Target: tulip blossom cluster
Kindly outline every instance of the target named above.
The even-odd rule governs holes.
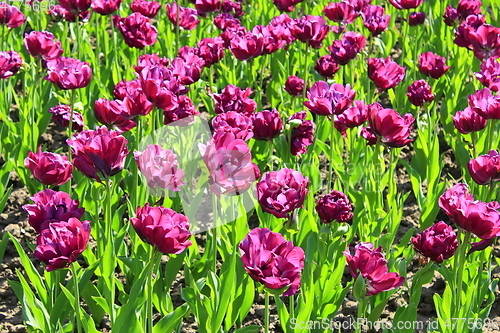
[[[478,200],[474,200],[473,196],[468,190],[467,185],[460,183],[444,192],[439,199],[439,205],[455,224],[464,230],[472,233],[483,240],[489,240],[500,235],[500,204],[495,201],[486,203]]]
[[[353,278],[358,278],[359,275],[365,280],[366,286],[366,296],[370,296],[375,295],[383,291],[391,290],[400,287],[404,282],[406,280],[397,273],[389,272],[386,260],[381,246],[373,250],[374,245],[371,243],[358,243],[354,248],[354,254],[352,254],[348,251],[343,252],[346,257],[350,273]]]
[[[294,295],[300,287],[301,273],[304,267],[305,254],[302,248],[294,246],[291,241],[286,241],[281,234],[273,232],[266,228],[256,228],[249,232],[245,239],[240,243],[239,248],[244,268],[253,280],[262,284],[267,288],[269,292],[279,295],[287,296]]]

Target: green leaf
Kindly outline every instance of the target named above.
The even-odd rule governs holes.
[[[179,326],[182,321],[182,319],[188,312],[189,308],[188,304],[184,303],[184,304],[176,309],[171,313],[163,317],[153,328],[153,333],[167,333],[172,332]]]
[[[251,325],[244,327],[234,330],[234,333],[256,333],[261,331],[261,326],[254,325]]]

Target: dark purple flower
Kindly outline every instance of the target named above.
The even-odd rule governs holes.
[[[477,91],[473,94],[468,96],[468,102],[471,109],[476,112],[481,116],[486,119],[500,119],[500,98],[492,94],[490,89],[486,88]]]
[[[389,272],[388,271],[387,261],[382,253],[382,248],[381,246],[375,249],[372,243],[358,243],[354,249],[354,255],[347,251],[343,252],[346,257],[350,273],[353,278],[357,278],[360,274],[365,281],[367,289],[366,296],[375,295],[383,291],[391,290],[400,287],[404,282],[406,280],[397,273]]]
[[[125,132],[130,130],[136,126],[135,122],[129,119],[129,115],[127,113],[128,109],[124,105],[123,101],[119,100],[112,100],[112,101],[102,98],[100,98],[94,102],[94,114],[97,121],[104,125],[109,127],[113,127],[121,133]]]
[[[347,64],[350,60],[354,59],[364,46],[366,42],[366,38],[362,34],[351,31],[349,31],[344,34],[340,40],[335,40],[329,48],[332,57],[338,64],[343,65]]]
[[[296,293],[300,285],[301,273],[304,267],[305,254],[301,247],[297,247],[290,241],[286,241],[281,234],[272,232],[269,228],[255,228],[243,239],[239,246],[242,261],[246,271],[253,280],[263,284],[266,288],[276,290],[276,294],[281,293],[285,296],[289,296]]]
[[[246,116],[250,116],[256,111],[257,103],[248,97],[252,94],[252,90],[250,88],[246,88],[245,90],[230,84],[223,89],[220,94],[212,93],[211,95],[215,101],[215,113],[219,114],[224,112],[233,111],[245,114]]]
[[[327,55],[322,56],[318,59],[314,68],[318,73],[326,79],[331,79],[340,68],[340,66],[339,65],[331,55],[327,54]]]
[[[176,1],[171,4],[167,3],[166,6],[167,14],[170,21],[174,26],[179,26],[187,30],[193,30],[197,26],[200,21],[198,18],[196,10],[191,8],[179,6]]]
[[[452,117],[454,125],[459,132],[463,134],[467,134],[473,132],[479,131],[486,127],[487,123],[487,120],[478,114],[476,111],[469,107],[468,107],[461,111],[457,111],[455,115]]]
[[[386,16],[384,8],[379,6],[373,5],[367,5],[361,14],[364,22],[364,26],[370,31],[373,36],[375,36],[386,30],[389,24],[390,20],[390,16],[388,13]]]
[[[429,258],[437,263],[441,263],[445,260],[451,258],[455,253],[458,246],[458,242],[457,237],[452,227],[442,221],[440,221],[426,229],[421,234],[411,238],[415,250],[424,256]]]
[[[78,257],[85,249],[89,240],[90,232],[90,221],[85,221],[81,222],[76,218],[71,218],[67,221],[49,223],[48,229],[43,229],[37,239],[37,246],[34,252],[34,256],[39,260],[47,264],[46,269],[50,271],[68,267],[72,263],[76,261]]]
[[[283,128],[283,122],[279,113],[275,108],[271,110],[264,110],[260,112],[252,114],[253,130],[253,135],[254,139],[259,140],[270,140],[280,134]]]
[[[63,184],[70,180],[72,176],[73,167],[66,156],[64,156],[54,153],[41,151],[41,146],[39,146],[38,152],[34,153],[30,151],[24,161],[25,166],[30,170],[34,177],[44,185],[53,185],[58,186]]]
[[[5,79],[10,77],[16,74],[22,66],[23,62],[22,58],[17,52],[13,51],[0,51],[0,79]]]
[[[78,200],[71,200],[71,199],[68,193],[54,191],[50,189],[46,189],[37,193],[33,197],[29,198],[35,203],[24,205],[23,208],[28,214],[28,222],[38,233],[47,228],[50,223],[54,221],[67,221],[71,218],[75,218],[80,219],[83,215],[86,209],[78,207]]]
[[[158,54],[155,53],[151,54],[144,54],[138,57],[137,65],[133,67],[136,73],[141,73],[142,70],[147,67],[158,66],[162,66],[166,67],[170,64],[170,60],[167,58],[158,56]],[[137,82],[137,79],[130,81],[119,81],[122,82]],[[120,97],[121,100],[124,97]],[[138,86],[140,89],[140,84]],[[117,85],[120,84],[119,82]]]
[[[164,254],[177,254],[181,253],[188,247],[192,245],[189,239],[191,237],[189,219],[184,215],[176,212],[171,209],[165,208],[161,206],[157,207],[151,207],[147,202],[144,207],[137,207],[136,213],[136,217],[130,219],[133,227],[141,239],[145,242],[156,247],[158,251]]]
[[[296,97],[298,96],[302,96],[304,92],[304,80],[296,76],[292,75],[287,78],[287,79],[284,87],[285,91],[291,95]]]
[[[323,223],[329,223],[335,221],[342,222],[346,222],[351,220],[353,216],[352,211],[353,207],[347,196],[343,192],[333,190],[331,193],[321,196],[316,203],[315,209],[318,215]]]
[[[425,21],[426,16],[425,12],[414,12],[409,15],[408,22],[409,25],[412,26],[422,25]]]
[[[134,47],[142,50],[144,47],[152,45],[156,43],[158,34],[157,29],[150,23],[150,19],[146,16],[142,15],[137,12],[135,12],[129,16],[124,18],[117,16],[113,16],[113,22],[124,38],[125,43],[130,47]]]
[[[396,8],[400,10],[403,9],[412,9],[416,8],[422,4],[424,0],[389,0],[390,3]]]
[[[346,110],[351,104],[355,96],[356,92],[352,90],[349,84],[345,86],[334,82],[330,87],[326,81],[319,81],[314,83],[310,90],[307,93],[307,100],[303,103],[310,111],[318,115],[327,116],[335,114],[339,114]]]
[[[192,84],[196,82],[200,79],[201,72],[205,64],[203,59],[195,54],[193,53],[183,55],[183,58],[179,57],[173,59],[168,69],[171,71],[172,76],[178,80],[180,84],[184,85],[188,85]]]
[[[240,139],[246,141],[253,137],[253,126],[252,119],[242,114],[232,111],[222,113],[213,118],[212,125],[215,131],[225,131],[233,133],[236,139]]]
[[[449,66],[446,66],[446,59],[434,53],[430,52],[426,52],[419,55],[418,60],[418,65],[420,73],[433,78],[437,79],[444,75],[450,68]]]
[[[91,4],[91,0],[59,0],[59,4],[65,9],[71,13],[76,14],[79,12],[83,12],[88,10],[90,8]]]
[[[421,107],[426,103],[429,103],[434,100],[434,95],[432,92],[431,86],[424,80],[417,80],[407,87],[407,95],[409,100],[413,105]]]
[[[216,12],[220,10],[221,9],[222,1],[220,0],[195,0],[195,7],[198,12],[201,16],[205,16],[207,13],[212,12]]]
[[[68,90],[83,88],[89,84],[92,77],[92,70],[89,64],[73,58],[59,57],[47,62],[48,73],[45,79],[53,83],[61,89]]]
[[[199,143],[199,148],[209,172],[209,182],[211,191],[220,197],[221,194],[228,195],[239,195],[248,190],[253,182],[257,179],[256,166],[252,161],[252,157],[249,146],[242,139],[236,139],[234,133],[223,131],[217,131],[209,142],[204,145]]]
[[[324,15],[329,19],[333,21],[338,23],[347,24],[351,23],[359,16],[359,12],[356,12],[355,8],[351,4],[347,2],[343,1],[344,2],[336,2],[334,3],[330,2],[323,10]]]
[[[224,49],[224,42],[221,37],[216,37],[214,38],[204,38],[198,42],[197,47],[197,55],[203,59],[205,67],[210,67],[214,64],[217,63],[223,59],[225,54]]]
[[[299,3],[305,0],[273,0],[273,4],[275,4],[278,10],[282,12],[291,12],[294,10],[294,6]]]
[[[225,30],[230,27],[237,27],[241,25],[241,24],[240,20],[236,18],[232,15],[227,13],[220,13],[214,18],[213,22],[216,27],[220,30]]]
[[[64,20],[68,22],[76,22],[76,21],[78,17],[79,22],[87,22],[90,18],[91,13],[89,10],[76,12],[71,12],[59,5],[54,5],[50,7],[48,12],[54,20],[59,21]]]
[[[384,109],[377,103],[369,105],[368,119],[370,124],[371,131],[379,138],[381,143],[385,144],[386,146],[395,148],[402,147],[412,141],[409,137],[415,120],[411,114],[407,113],[402,117],[399,113],[392,109]]]
[[[169,149],[162,149],[162,146],[149,144],[144,151],[135,151],[134,155],[138,168],[147,180],[147,185],[154,190],[158,188],[165,189],[172,191],[179,191],[179,188],[184,185],[183,179],[184,175],[184,171],[179,168],[176,154]]]
[[[368,118],[368,108],[364,101],[360,100],[357,100],[353,102],[354,105],[346,109],[345,111],[338,115],[334,121],[334,125],[337,130],[343,135],[345,135],[348,128],[354,128],[359,126],[363,124]]]
[[[127,140],[116,131],[108,130],[105,126],[99,127],[95,130],[85,130],[77,134],[71,139],[67,140],[68,145],[71,147],[74,158],[73,163],[76,168],[88,177],[101,182],[101,177],[108,178],[118,173],[124,168],[125,158],[128,153],[127,145]]]
[[[491,150],[488,154],[479,156],[479,157],[470,160],[467,165],[470,174],[473,179],[477,184],[481,185],[485,185],[490,183],[493,181],[500,181],[500,154],[495,150]]]
[[[308,43],[308,45],[314,48],[321,48],[323,40],[325,39],[329,31],[329,27],[326,23],[322,16],[317,16],[307,15],[300,18],[295,19],[295,23],[291,26],[290,30],[293,37],[300,41],[304,43]]]
[[[290,219],[294,211],[302,206],[308,191],[309,180],[296,170],[284,168],[278,171],[271,171],[264,174],[261,181],[257,183],[257,194],[258,200],[263,210],[279,218],[286,218]]]
[[[289,117],[289,124],[293,126],[291,130],[290,139],[290,151],[292,155],[297,156],[307,153],[307,147],[313,144],[314,136],[315,124],[310,120],[305,120],[306,116],[307,116],[306,111],[301,111]],[[297,125],[296,123],[300,123]]]
[[[406,70],[405,67],[400,66],[389,58],[368,58],[368,76],[374,83],[379,90],[384,90],[392,88],[396,86],[404,79]]]
[[[496,59],[492,58],[488,58],[481,63],[480,70],[478,73],[475,73],[475,77],[486,87],[493,91],[498,92],[500,89],[500,62]]]
[[[53,120],[60,125],[67,128],[69,126],[69,122],[71,114],[71,106],[67,105],[59,104],[49,109],[49,112],[53,114],[52,119]],[[73,110],[73,114],[72,129],[78,132],[82,131],[84,126],[84,122],[83,118],[81,114]]]
[[[172,109],[163,109],[164,120],[164,124],[166,125],[174,123],[177,125],[182,126],[190,124],[194,121],[194,117],[200,114],[196,107],[194,105],[192,101],[189,97],[185,95],[180,95],[177,101],[177,106]]]
[[[60,41],[56,41],[54,36],[52,33],[44,31],[33,31],[28,34],[25,34],[24,41],[24,45],[27,51],[31,56],[36,57],[41,56],[43,60],[48,60],[56,58],[62,55],[63,51]]]
[[[15,6],[10,5],[4,2],[0,2],[0,23],[6,26],[11,29],[21,26],[26,21],[24,14]]]
[[[149,18],[154,18],[157,14],[159,10],[161,7],[160,3],[156,1],[142,0],[135,0],[130,4],[130,9],[134,12],[140,13],[141,14]]]
[[[235,35],[234,37],[230,42],[229,48],[232,53],[238,60],[242,61],[254,58],[259,56],[263,54],[264,46],[264,37],[261,35],[257,35],[253,33],[246,33],[241,36]]]
[[[93,11],[102,15],[107,15],[111,14],[116,11],[120,7],[122,0],[92,0],[91,7]]]

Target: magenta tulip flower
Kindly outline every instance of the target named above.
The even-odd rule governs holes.
[[[451,258],[455,253],[458,246],[458,242],[457,237],[452,227],[442,221],[440,221],[426,229],[421,234],[411,238],[415,250],[424,256],[429,258],[437,263],[441,263],[445,260]]]
[[[114,127],[118,132],[122,133],[130,130],[136,126],[135,122],[128,119],[130,116],[126,107],[123,101],[117,100],[112,100],[112,101],[102,98],[100,98],[94,102],[94,113],[96,120],[102,124],[110,127]]]
[[[288,93],[292,96],[299,97],[297,96],[302,96],[304,92],[304,80],[296,76],[292,75],[287,78],[284,88],[287,93]]]
[[[24,23],[26,19],[23,13],[15,6],[10,5],[4,2],[0,2],[0,23],[6,26],[10,29],[14,28],[19,27]]]
[[[372,58],[368,59],[368,76],[374,83],[376,87],[380,90],[384,90],[392,88],[396,86],[404,79],[406,70],[405,67],[400,66],[389,58]]]
[[[367,5],[361,13],[364,22],[364,26],[370,31],[373,36],[376,36],[382,32],[386,30],[390,22],[390,14],[385,14],[385,10],[383,7],[374,5]]]
[[[314,83],[310,90],[307,93],[307,100],[303,103],[310,111],[318,115],[328,116],[342,113],[351,105],[356,93],[348,83],[346,86],[336,83],[329,85],[324,81],[319,81]]]
[[[406,280],[397,273],[388,272],[387,261],[383,255],[381,246],[375,249],[372,243],[359,243],[355,246],[353,255],[347,251],[343,252],[346,257],[350,273],[353,278],[357,278],[360,274],[365,281],[367,289],[366,292],[366,296],[375,295],[383,291],[391,290],[400,287],[404,282]]]
[[[281,234],[273,232],[266,228],[256,228],[249,232],[245,239],[243,239],[239,246],[242,261],[246,271],[254,281],[261,283],[268,289],[276,290],[276,294],[282,294],[288,296],[295,294],[300,287],[301,273],[304,267],[305,254],[302,248],[294,246],[291,241],[286,241]],[[267,291],[274,293],[272,290]]]
[[[177,100],[177,106],[171,109],[169,108],[164,108],[163,112],[164,118],[164,124],[166,125],[174,123],[180,126],[188,125],[194,122],[196,116],[201,114],[194,105],[192,101],[189,97],[185,95],[181,95]]]
[[[331,191],[331,193],[321,196],[316,203],[315,208],[318,215],[323,223],[329,223],[333,221],[342,222],[347,222],[351,220],[353,216],[352,212],[353,208],[351,203],[348,198],[345,194],[339,191]]]
[[[142,49],[147,46],[153,45],[156,43],[158,34],[157,29],[150,22],[150,18],[137,12],[134,13],[127,17],[123,18],[116,16],[113,17],[113,22],[115,26],[120,32],[124,38],[125,43],[130,47],[134,47],[140,49]]]
[[[176,212],[171,209],[165,208],[161,206],[157,207],[151,207],[148,203],[143,207],[138,207],[136,211],[136,216],[130,219],[134,229],[142,240],[147,243],[154,246],[160,252],[164,254],[180,254],[188,247],[192,245],[190,240],[191,234],[189,230],[190,225],[189,220],[185,215]]]
[[[215,113],[219,114],[224,112],[233,111],[241,113],[247,116],[251,116],[255,111],[258,103],[248,97],[252,94],[252,90],[250,88],[242,89],[233,85],[228,85],[222,90],[220,94],[215,93],[211,94],[211,95],[215,101]]]
[[[45,79],[53,83],[61,89],[68,90],[83,88],[89,84],[92,77],[92,70],[89,64],[73,58],[59,57],[47,62],[48,73]]]
[[[461,111],[457,111],[456,114],[452,117],[454,126],[459,132],[463,134],[467,134],[473,132],[479,131],[486,127],[487,123],[487,120],[478,114],[474,109],[468,107]]]
[[[49,109],[49,112],[53,114],[52,119],[54,121],[60,125],[66,128],[69,126],[70,119],[71,113],[71,106],[62,104],[59,104]],[[73,116],[72,127],[73,131],[79,132],[83,130],[84,126],[84,121],[83,116],[79,113],[73,110]]]
[[[349,31],[344,34],[340,40],[335,40],[329,48],[332,57],[338,64],[342,65],[346,65],[351,60],[355,58],[358,53],[362,50],[366,43],[366,38],[362,34],[351,31]]]
[[[67,157],[54,153],[41,151],[41,147],[40,145],[37,153],[29,152],[27,157],[24,161],[25,166],[29,169],[35,178],[45,185],[59,186],[65,183],[72,178],[73,167]]]
[[[71,139],[67,140],[68,145],[71,147],[74,158],[73,163],[76,168],[88,177],[101,182],[101,177],[108,178],[118,173],[124,168],[125,158],[128,153],[127,145],[127,140],[116,131],[110,130],[104,127],[97,127],[96,130],[85,130],[77,134]]]
[[[474,94],[468,96],[468,101],[470,108],[476,112],[481,116],[486,119],[500,119],[500,98],[492,94],[490,89],[486,88],[474,92]]]
[[[116,11],[120,6],[122,2],[122,0],[92,0],[91,5],[91,9],[95,12],[102,15],[109,15]]]
[[[253,124],[251,118],[239,113],[232,111],[222,113],[213,118],[212,125],[215,131],[225,131],[233,133],[236,139],[240,139],[246,141],[253,137]]]
[[[494,181],[500,181],[500,154],[495,150],[491,150],[488,154],[479,156],[479,157],[470,160],[467,165],[470,174],[472,178],[476,183],[480,185],[484,185],[489,184]]]
[[[422,4],[424,0],[389,0],[390,3],[396,8],[400,10],[405,9],[412,9],[416,8]]]
[[[414,105],[420,107],[424,105],[425,103],[429,103],[434,100],[434,95],[432,92],[431,86],[424,80],[417,80],[407,87],[407,95],[410,102]]]
[[[368,107],[363,100],[357,100],[353,102],[354,105],[348,108],[342,113],[335,118],[334,122],[334,126],[342,135],[346,135],[346,130],[349,128],[353,128],[357,127],[361,125],[368,120]]]
[[[308,192],[309,179],[296,170],[284,168],[278,171],[271,171],[264,174],[261,181],[257,183],[257,192],[258,200],[263,210],[279,218],[286,218],[290,219],[294,210],[301,207]]]
[[[350,3],[343,1],[345,2],[333,2],[335,3],[330,2],[323,10],[324,15],[329,19],[333,21],[338,23],[347,24],[351,23],[359,16],[359,12],[356,12],[355,8]]]
[[[290,29],[292,36],[301,42],[306,43],[310,46],[314,48],[321,48],[323,40],[325,39],[329,31],[329,27],[326,23],[323,17],[319,16],[306,15],[300,18],[295,19],[295,24],[292,25]]]
[[[480,71],[475,74],[476,79],[481,82],[482,85],[488,88],[492,91],[497,92],[500,90],[500,62],[496,59],[492,58],[488,58],[482,62],[480,67]]]
[[[21,68],[23,64],[23,61],[21,57],[18,52],[12,51],[0,51],[0,79],[5,79],[10,77],[16,74]]]
[[[45,60],[50,60],[58,57],[62,55],[63,51],[60,41],[56,41],[54,36],[52,33],[45,31],[33,31],[28,34],[25,34],[24,41],[24,45],[27,51],[31,56],[36,57],[40,57]]]
[[[39,260],[47,264],[46,269],[50,271],[68,267],[71,263],[76,261],[78,257],[85,249],[88,243],[91,229],[89,221],[80,221],[76,218],[71,218],[66,222],[54,222],[41,232],[37,239],[37,246],[34,252],[34,256]]]
[[[210,67],[214,64],[219,62],[223,59],[225,54],[224,49],[224,40],[220,37],[216,37],[214,38],[204,38],[199,41],[197,45],[197,55],[203,59],[205,67]]]
[[[419,55],[418,59],[418,63],[419,71],[423,74],[432,78],[437,79],[444,75],[450,68],[449,66],[446,66],[446,59],[434,53],[430,52],[426,52]]]
[[[421,25],[425,22],[426,16],[425,12],[414,12],[410,14],[408,19],[408,23],[410,26],[414,26]]]
[[[369,106],[368,120],[370,124],[371,131],[379,138],[381,143],[385,144],[386,146],[395,148],[402,147],[412,141],[410,138],[411,131],[415,120],[412,115],[408,113],[402,116],[393,109],[383,109],[381,105],[377,103],[375,103]]]
[[[184,29],[188,30],[192,30],[198,25],[200,21],[198,18],[197,11],[191,8],[179,6],[176,1],[171,4],[167,3],[166,6],[167,14],[170,21],[174,26],[178,26]]]
[[[78,206],[78,200],[72,200],[68,193],[54,191],[50,189],[46,189],[39,192],[30,198],[34,203],[24,205],[23,208],[28,214],[28,222],[38,233],[47,228],[49,224],[55,221],[67,221],[71,218],[79,219],[83,216],[85,209]]]
[[[86,11],[90,8],[91,4],[91,0],[59,0],[59,4],[65,9],[71,13],[75,14]]]
[[[140,14],[149,18],[154,18],[157,14],[161,7],[160,3],[156,1],[142,0],[135,0],[130,4],[130,9],[134,12],[140,13]]]
[[[288,122],[290,124],[299,122],[299,124],[294,124],[291,131],[290,140],[290,151],[293,156],[299,156],[303,154],[307,153],[307,147],[313,144],[314,139],[315,123],[311,120],[304,120],[307,116],[306,111],[301,111],[289,117]]]
[[[340,66],[339,65],[331,55],[327,54],[327,55],[322,56],[318,59],[314,68],[318,73],[326,79],[331,79],[337,72],[340,68]]]
[[[253,130],[253,138],[257,140],[270,140],[280,134],[283,128],[283,122],[279,113],[276,109],[270,110],[264,110],[260,112],[252,114]]]
[[[292,12],[297,4],[305,0],[273,0],[273,4],[276,6],[279,11],[284,12]]]

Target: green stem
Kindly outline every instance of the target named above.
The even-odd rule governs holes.
[[[495,147],[493,140],[494,140],[494,134],[495,126],[494,119],[490,119],[488,122],[488,129],[487,140],[485,144],[485,148],[484,152],[487,153],[491,147]],[[488,148],[488,144],[493,145],[489,147]]]
[[[331,123],[330,136],[330,158],[329,163],[330,161],[329,170],[329,180],[327,186],[327,191],[329,194],[332,187],[333,187],[332,183],[333,179],[333,171],[334,173],[333,165],[333,157],[335,153],[334,144],[334,133],[335,129],[334,124],[334,115],[331,115],[331,120],[330,118]]]
[[[153,253],[151,260],[149,264],[150,268],[147,278],[148,293],[147,304],[148,317],[147,324],[147,328],[146,333],[153,333],[153,305],[152,301],[153,295],[153,289],[154,285],[152,277],[155,271],[155,267],[161,258],[161,254],[156,248],[152,248],[154,252]]]
[[[115,263],[115,254],[113,234],[112,221],[112,215],[111,184],[111,180],[108,178],[106,181],[106,200],[105,217],[104,221],[106,225],[106,232],[107,246],[111,246],[111,255],[113,256],[110,264],[113,266],[111,271],[114,271]],[[111,327],[115,326],[114,325],[114,305],[115,293],[114,278],[112,275],[111,280],[111,288],[109,291],[109,297],[108,302],[110,310],[110,319]]]
[[[80,317],[80,296],[76,267],[76,262],[71,263],[71,269],[73,280],[74,287],[75,305],[75,311],[77,328],[77,332],[80,333],[82,332]]]
[[[265,305],[264,324],[264,331],[265,333],[269,333],[269,292],[265,291]]]
[[[366,297],[364,297],[359,300],[358,301],[357,316],[357,320],[355,332],[357,333],[361,333],[362,331],[362,323],[365,317],[366,307]]]
[[[478,133],[474,132],[469,133],[471,134],[472,148],[473,154],[474,154],[473,158],[474,158],[478,157],[477,150],[477,134]]]
[[[217,271],[217,257],[218,253],[217,248],[217,220],[218,210],[217,199],[213,197],[213,211],[212,215],[213,219],[213,227],[211,230],[212,237],[213,255],[213,272],[216,273]]]
[[[459,318],[459,316],[462,304],[462,299],[463,275],[465,262],[466,250],[469,244],[469,240],[471,235],[470,232],[459,229],[458,234],[458,239],[460,240],[462,232],[464,235],[464,240],[460,244],[456,254],[456,264],[454,268],[455,273],[457,277],[456,280],[456,293],[454,301],[454,318]],[[456,325],[457,333],[461,331],[460,325]]]
[[[304,76],[303,81],[304,79],[303,94],[303,98],[305,99],[307,97],[306,94],[308,82],[308,74],[309,70],[308,66],[309,58],[309,44],[307,43],[303,43],[305,44],[305,48],[304,53],[305,54],[304,59]]]

